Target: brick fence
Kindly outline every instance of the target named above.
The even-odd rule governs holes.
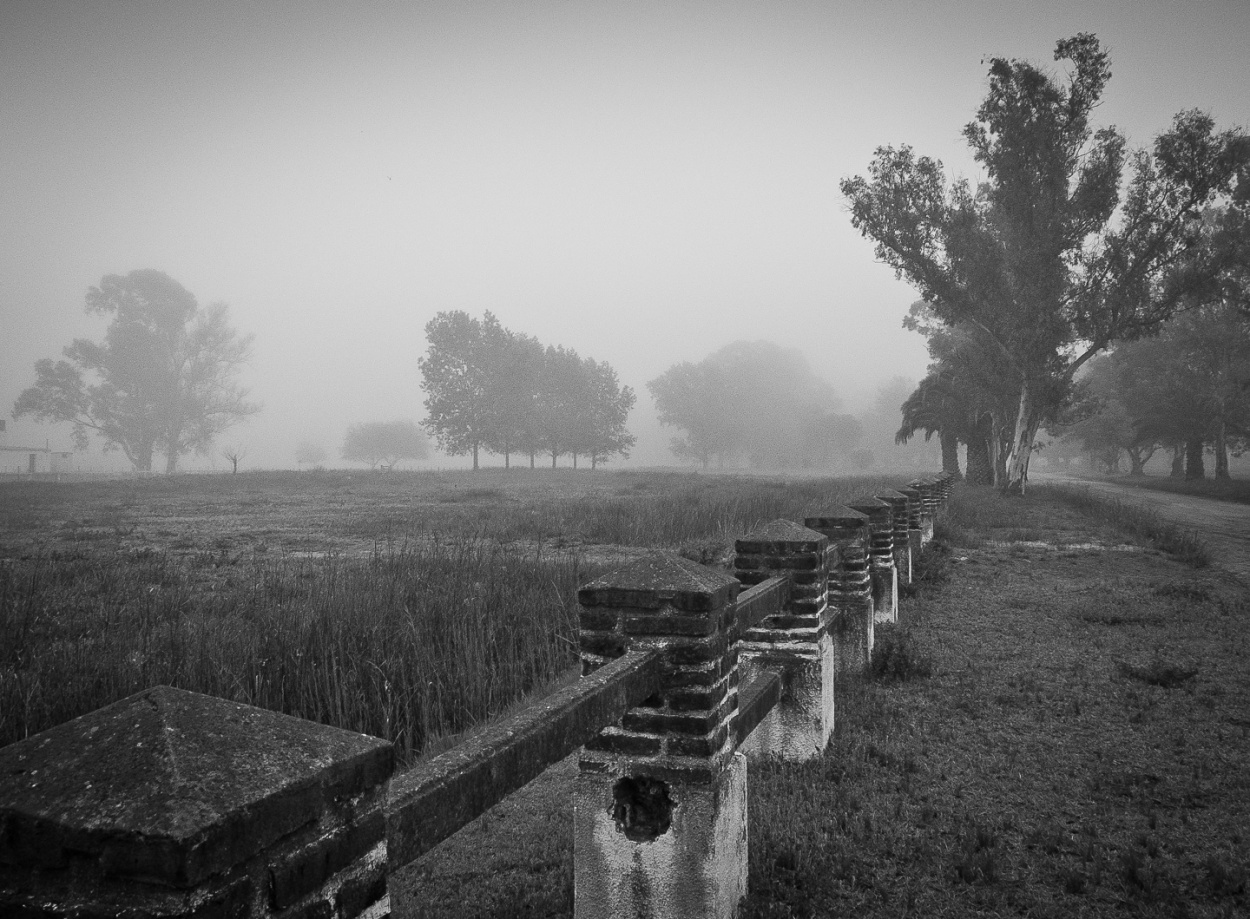
[[[821,754],[834,728],[835,680],[862,674],[869,662],[875,624],[897,620],[898,584],[912,579],[913,565],[954,482],[943,474],[796,522],[775,521],[737,541],[733,574],[658,552],[589,583],[580,590],[582,680],[411,771],[398,774],[389,742],[171,687],[155,687],[0,750],[0,915],[7,917],[255,917],[337,919],[418,915],[417,905],[388,895],[387,878],[574,750],[582,749],[574,793],[575,916],[732,917],[746,889],[747,756],[772,755],[801,759]]]

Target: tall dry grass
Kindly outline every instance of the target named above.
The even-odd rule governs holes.
[[[464,729],[524,693],[553,679],[574,662],[575,591],[588,574],[576,556],[511,552],[481,541],[424,544],[365,559],[309,558],[240,562],[209,553],[188,559],[162,552],[100,558],[84,553],[44,554],[0,567],[0,744],[9,743],[152,685],[168,684],[394,740],[404,758],[417,753],[432,736]]]

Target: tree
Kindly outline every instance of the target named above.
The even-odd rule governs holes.
[[[1250,318],[1231,300],[1217,300],[1179,314],[1161,333],[1152,363],[1142,369],[1142,373],[1153,373],[1167,388],[1137,405],[1142,428],[1186,443],[1188,477],[1197,478],[1204,476],[1202,457],[1204,444],[1210,444],[1215,455],[1215,477],[1229,478],[1229,453],[1244,451],[1250,431]]]
[[[869,407],[858,414],[861,423],[863,446],[869,458],[866,465],[858,468],[871,468],[883,464],[930,468],[934,458],[931,450],[918,444],[905,447],[908,441],[897,436],[901,415],[917,385],[915,380],[901,375],[896,375],[880,382]],[[947,434],[944,438],[939,431],[939,442],[945,441],[952,450],[956,445]]]
[[[937,371],[931,371],[901,405],[902,423],[896,435],[896,443],[905,443],[918,432],[924,431],[926,442],[936,433],[940,441],[943,472],[962,478],[958,456],[958,447],[961,440],[966,443],[972,438],[970,430],[975,422],[975,417],[957,383]]]
[[[1125,160],[1125,139],[1113,128],[1092,129],[1089,118],[1111,76],[1108,57],[1091,33],[1058,42],[1054,59],[1071,63],[1072,72],[1065,83],[1027,62],[992,59],[987,97],[963,132],[986,176],[977,188],[962,180],[947,188],[941,164],[904,148],[879,147],[867,178],[844,179],[840,187],[850,202],[853,225],[876,243],[876,254],[914,285],[942,323],[975,325],[984,331],[1011,368],[1016,407],[1005,485],[1022,490],[1038,428],[1066,397],[1077,369],[1114,342],[1148,335],[1172,314],[1186,293],[1210,281],[1213,266],[1200,247],[1195,225],[1203,206],[1234,190],[1248,152],[1241,132],[1216,133],[1211,117],[1196,111],[1182,112],[1155,142],[1153,155],[1140,150],[1132,155],[1133,176],[1123,200],[1118,189]]]
[[[207,453],[215,436],[259,409],[237,382],[237,375],[250,356],[251,336],[240,336],[228,323],[226,306],[217,303],[201,310],[193,295],[166,274],[153,270],[135,270],[124,276],[108,275],[86,295],[86,312],[113,317],[101,343],[78,339],[64,349],[65,360],[42,359],[35,364],[37,382],[18,396],[13,416],[31,415],[43,421],[72,423],[76,446],[85,450],[90,430],[103,437],[106,449],[121,449],[137,470],[151,472],[154,453],[166,454],[166,473],[174,473],[179,457],[189,452]]]
[[[912,304],[903,326],[924,335],[931,358],[929,374],[903,404],[904,422],[895,437],[911,437],[919,430],[938,434],[943,441],[945,469],[951,440],[967,445],[967,479],[970,484],[1001,484],[1005,478],[1005,456],[1010,447],[1010,424],[1014,417],[1018,392],[1012,389],[1012,370],[993,341],[978,326],[966,323],[947,325],[936,318],[930,305],[921,300]]]
[[[611,365],[580,358],[575,351],[556,346],[544,348],[537,339],[505,329],[489,311],[481,322],[460,311],[439,313],[426,327],[430,351],[420,360],[427,413],[426,427],[436,434],[443,449],[450,454],[472,453],[474,470],[478,468],[481,448],[503,455],[508,467],[513,451],[529,452],[531,469],[538,451],[550,452],[554,468],[560,455],[572,453],[575,468],[579,454],[591,457],[592,468],[612,454],[626,453],[635,440],[623,427],[635,396],[629,386],[621,387]]]
[[[661,424],[683,428],[686,435],[672,439],[669,450],[678,458],[696,460],[706,470],[712,457],[718,457],[720,466],[739,446],[731,407],[725,397],[728,386],[724,368],[707,360],[696,364],[685,362],[675,365],[647,385],[656,405]]]
[[[722,466],[728,460],[742,455],[755,468],[808,468],[828,466],[836,455],[844,455],[853,448],[863,429],[852,417],[837,414],[838,400],[831,386],[813,372],[802,353],[765,341],[739,341],[728,345],[697,363],[679,363],[648,383],[662,423],[684,429],[685,436],[673,440],[673,454],[699,461],[705,468],[714,456]]]
[[[428,455],[428,442],[420,427],[412,421],[361,423],[349,427],[343,444],[342,455],[344,459],[368,463],[372,469],[381,465],[383,471],[389,471],[401,459],[425,459]]]
[[[1132,475],[1144,474],[1144,464],[1159,445],[1173,450],[1173,474],[1196,478],[1205,477],[1204,450],[1209,443],[1215,455],[1217,477],[1228,477],[1228,456],[1245,449],[1250,431],[1250,315],[1241,311],[1235,299],[1219,297],[1179,312],[1156,336],[1122,345],[1108,355],[1090,361],[1080,382],[1086,394],[1060,422],[1063,435],[1078,442],[1113,471],[1123,450],[1130,458]]]
[[[582,361],[575,351],[558,346],[548,346],[545,353],[543,368],[536,397],[532,438],[539,448],[551,456],[552,469],[556,467],[558,457],[578,447],[579,414],[585,413],[590,381]]]
[[[581,452],[590,457],[592,470],[615,454],[628,457],[630,449],[636,441],[636,437],[628,432],[625,426],[629,413],[635,404],[636,398],[632,388],[620,384],[616,371],[606,362],[597,362],[587,357],[584,362],[585,374],[589,381],[590,395],[587,412],[577,439]]]
[[[305,440],[298,445],[295,452],[295,457],[298,465],[308,464],[315,467],[320,466],[328,457],[328,453],[324,446],[318,443]]]
[[[246,456],[246,449],[235,445],[224,447],[220,455],[232,464],[232,474],[237,474],[238,466],[239,462]]]
[[[529,449],[537,449],[532,443],[538,393],[544,367],[545,349],[537,339],[505,330],[496,321],[483,324],[484,345],[488,354],[484,444],[489,451],[505,456],[505,468],[510,467],[511,452]]]
[[[488,311],[481,322],[462,311],[439,312],[427,323],[425,330],[429,346],[427,354],[419,359],[418,364],[423,376],[421,387],[427,394],[424,404],[428,416],[423,425],[435,436],[442,451],[451,455],[472,454],[474,470],[479,469],[479,452],[492,433],[491,422],[498,417],[498,409],[492,402],[491,383],[497,379],[492,366],[490,340],[500,335],[496,318]]]

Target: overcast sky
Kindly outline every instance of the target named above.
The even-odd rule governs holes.
[[[32,380],[35,359],[55,356],[74,336],[99,337],[103,321],[83,314],[83,294],[105,274],[157,267],[180,281],[204,303],[225,301],[237,329],[256,335],[247,383],[265,411],[224,440],[247,445],[250,466],[291,466],[299,439],[319,440],[334,454],[351,422],[422,417],[417,359],[425,350],[423,326],[439,310],[493,311],[507,327],[612,363],[638,394],[639,461],[665,461],[645,384],[677,361],[697,360],[733,340],[764,338],[801,350],[853,410],[894,374],[922,377],[927,359],[922,339],[899,325],[915,293],[873,258],[872,247],[851,228],[838,180],[865,171],[876,146],[906,144],[945,161],[949,175],[977,175],[959,133],[983,95],[991,55],[1050,63],[1056,39],[1092,30],[1111,51],[1113,77],[1097,116],[1144,146],[1184,107],[1208,110],[1221,126],[1250,125],[1250,0],[1047,3],[631,2],[74,2],[0,0],[0,415]],[[9,441],[59,435],[23,420],[10,424]]]

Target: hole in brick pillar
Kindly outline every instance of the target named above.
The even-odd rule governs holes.
[[[646,777],[626,777],[617,781],[613,787],[613,803],[612,814],[617,827],[629,840],[637,842],[649,842],[664,834],[670,828],[673,805],[667,784],[659,780]]]

